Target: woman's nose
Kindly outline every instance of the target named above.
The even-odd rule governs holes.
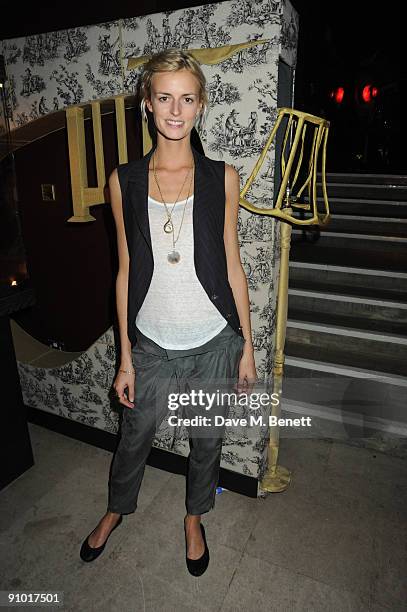
[[[175,116],[177,116],[180,114],[181,110],[179,102],[173,101],[171,107],[171,114]]]

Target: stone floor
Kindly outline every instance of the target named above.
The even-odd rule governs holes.
[[[186,571],[183,528],[185,477],[147,467],[136,514],[125,516],[122,524],[112,535],[102,556],[87,565],[79,559],[79,548],[83,539],[93,528],[106,508],[107,478],[112,454],[31,424],[29,424],[36,464],[1,492],[1,590],[63,591],[64,610],[81,611],[161,612],[231,611],[316,611],[320,612],[407,610],[407,528],[406,521],[407,481],[407,461],[364,448],[320,440],[282,439],[280,449],[280,463],[292,470],[292,482],[285,492],[254,499],[226,491],[217,496],[215,509],[204,517],[211,560],[207,572],[200,578],[191,577]]]

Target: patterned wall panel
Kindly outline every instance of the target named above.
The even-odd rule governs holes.
[[[243,186],[267,140],[275,120],[278,85],[278,58],[295,67],[298,26],[297,15],[288,2],[268,0],[234,0],[225,2],[166,12],[91,26],[3,41],[9,79],[8,102],[13,127],[17,127],[39,116],[66,106],[135,90],[141,68],[129,71],[126,64],[129,58],[152,53],[167,47],[194,48],[210,48],[262,39],[268,41],[243,50],[220,64],[202,67],[207,78],[210,108],[202,140],[207,156],[233,164],[239,172]],[[45,369],[19,364],[25,403],[104,429],[115,431],[116,422],[111,413],[106,394],[114,375],[113,337],[110,330],[69,368]],[[279,224],[272,218],[249,213],[241,208],[239,214],[239,235],[242,260],[248,279],[257,371],[261,380],[269,381],[272,367],[278,260]],[[227,431],[222,466],[261,478],[266,466],[266,431],[259,431],[257,439],[248,439],[243,433],[237,441],[232,431]],[[272,149],[248,194],[247,198],[259,207],[272,207],[274,173]],[[187,455],[186,436],[172,441],[163,427],[155,444]],[[81,372],[89,369],[85,383]]]

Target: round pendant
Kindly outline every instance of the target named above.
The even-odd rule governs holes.
[[[180,253],[176,251],[172,251],[172,252],[168,254],[167,258],[170,263],[174,264],[179,262],[180,260]]]
[[[171,220],[169,220],[165,223],[164,228],[164,232],[169,233],[173,232],[173,226]]]

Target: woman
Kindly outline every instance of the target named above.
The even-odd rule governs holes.
[[[151,151],[140,160],[120,165],[111,175],[109,181],[112,208],[117,230],[119,269],[116,285],[117,307],[121,346],[121,363],[114,387],[124,409],[121,438],[112,463],[107,512],[82,545],[81,558],[90,562],[102,553],[111,531],[121,523],[123,514],[134,512],[147,458],[156,432],[168,409],[167,396],[175,381],[186,380],[190,390],[194,387],[214,388],[216,381],[238,379],[238,390],[253,384],[257,378],[252,343],[247,281],[240,259],[237,227],[239,200],[239,175],[232,166],[206,157],[191,147],[191,132],[198,120],[203,123],[207,102],[205,78],[197,61],[185,51],[170,49],[154,55],[145,66],[142,77],[142,111],[145,118],[145,107],[152,113],[157,133],[157,142]],[[186,508],[187,513],[184,519],[187,568],[193,576],[200,576],[208,567],[209,553],[201,516],[214,506],[221,453],[223,430],[212,427],[210,433],[202,427],[191,429]],[[186,416],[209,414],[205,408],[188,406]],[[217,408],[223,415],[228,411],[222,406]]]

